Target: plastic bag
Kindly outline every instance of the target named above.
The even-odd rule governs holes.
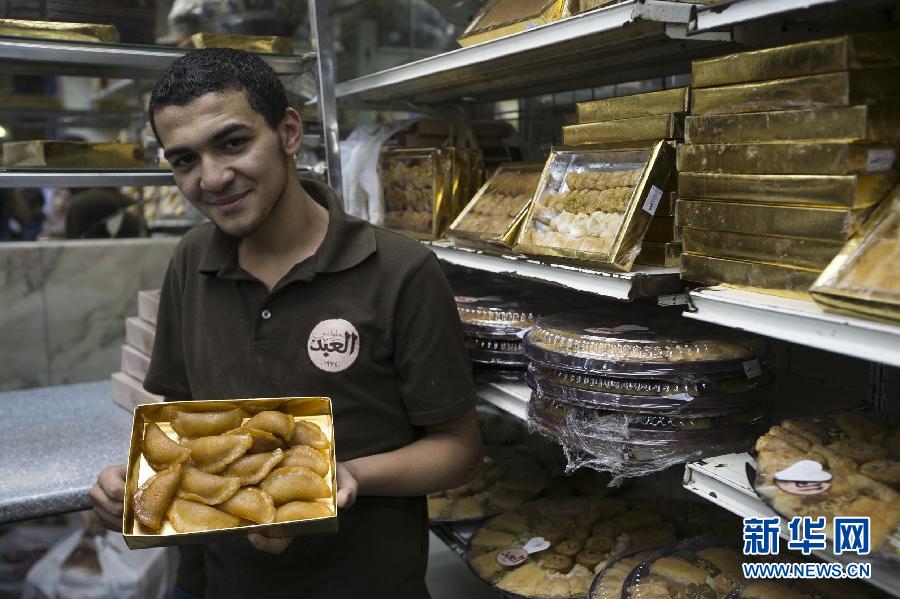
[[[175,554],[169,549],[147,549],[139,551],[130,551],[120,535],[110,532],[92,537],[79,530],[64,539],[50,550],[28,573],[23,595],[24,599],[47,597],[51,598],[76,597],[80,599],[106,598],[125,599],[163,599],[169,596],[175,577]],[[80,550],[97,555],[93,564],[90,558],[73,563],[73,554]]]
[[[20,523],[0,529],[0,597],[17,597],[21,594],[26,576],[33,565],[39,560],[61,539],[72,533],[80,523],[72,515],[43,518]]]

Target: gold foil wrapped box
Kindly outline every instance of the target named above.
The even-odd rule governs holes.
[[[683,137],[684,121],[685,117],[684,113],[674,114],[650,115],[609,121],[563,126],[563,143],[567,146],[580,146],[606,143],[611,142],[635,142],[641,140],[675,139]]]
[[[857,104],[874,104],[900,99],[900,68],[889,68],[858,71],[849,71],[716,87],[692,89],[692,114],[727,114],[798,109],[831,106],[849,106]]]
[[[446,235],[459,245],[478,247],[511,247],[514,243],[520,225],[527,211],[541,176],[544,163],[508,163],[500,166],[492,177],[481,188],[447,230]]]
[[[814,299],[831,310],[900,324],[900,188],[897,188],[892,198],[875,211],[858,236],[850,240],[819,277],[811,291]]]
[[[723,284],[791,297],[809,299],[808,292],[818,276],[820,271],[758,262],[709,257],[696,255],[685,252],[681,255],[682,279],[707,285],[716,285]]]
[[[782,237],[700,229],[688,227],[683,230],[682,244],[685,252],[706,256],[771,263],[786,266],[820,270],[825,268],[843,246],[842,242],[788,237]]]
[[[661,115],[689,112],[690,88],[682,87],[660,91],[637,94],[587,102],[581,102],[576,105],[578,120],[580,124],[615,120],[654,115]]]
[[[136,549],[165,546],[217,542],[235,537],[243,537],[253,532],[275,537],[285,537],[333,532],[337,531],[336,500],[336,472],[333,418],[330,399],[319,397],[284,398],[167,402],[137,405],[134,409],[129,453],[126,467],[125,494],[122,530],[124,539],[129,548]],[[236,409],[240,409],[246,418],[267,409],[293,415],[295,422],[304,421],[319,426],[331,446],[322,450],[323,455],[327,452],[328,472],[324,478],[331,496],[314,500],[330,510],[331,515],[269,524],[255,524],[248,520],[228,516],[228,520],[239,520],[240,524],[226,528],[215,528],[205,525],[197,528],[212,528],[193,532],[177,532],[169,520],[169,510],[159,532],[147,527],[138,520],[135,514],[135,491],[156,473],[145,458],[143,446],[148,423],[156,423],[165,435],[175,441],[179,439],[173,429],[171,419],[174,410],[189,412],[206,412]]]
[[[43,141],[24,141],[2,143],[3,155],[3,167],[51,167],[74,168],[124,168],[145,166],[143,149],[138,144]]]
[[[840,242],[845,242],[857,231],[870,211],[832,208],[821,208],[703,201],[684,199],[679,199],[676,208],[676,225],[680,227],[734,232],[750,234],[805,238]]]
[[[813,174],[836,175],[883,172],[891,170],[896,162],[896,144],[862,144],[842,142],[803,142],[777,143],[738,144],[683,144],[678,147],[677,158],[678,170],[684,172],[699,172],[741,174]]]
[[[680,258],[682,251],[682,244],[679,242],[657,242],[644,240],[642,244],[640,253],[635,261],[638,264],[666,267],[676,267],[680,266]]]
[[[629,271],[641,249],[641,242],[665,193],[664,188],[674,167],[674,145],[661,140],[649,151],[583,151],[554,149],[545,166],[534,199],[520,231],[515,249],[524,253],[592,263],[622,271]]]
[[[27,20],[11,19],[0,19],[0,36],[47,39],[51,40],[81,42],[112,43],[118,42],[119,36],[117,29],[111,25]]]
[[[692,85],[697,88],[802,76],[859,69],[896,66],[900,65],[900,35],[895,31],[877,33],[855,34],[733,54],[715,58],[694,61],[692,67]]]
[[[757,175],[679,172],[679,193],[681,197],[695,199],[732,201],[736,200],[757,203],[801,205],[831,207],[864,208],[874,205],[886,195],[897,178],[896,170],[883,173],[858,175]]]
[[[558,20],[563,16],[566,0],[489,0],[476,15],[458,40],[461,46],[466,47],[523,31]]]
[[[380,173],[385,210],[384,225],[389,228],[398,230],[418,239],[437,239],[450,221],[452,208],[452,166],[441,149],[407,150],[396,149],[383,151],[380,158]]]
[[[294,47],[292,38],[276,36],[259,36],[217,33],[195,33],[182,46],[192,48],[229,48],[247,51],[247,52],[289,55],[293,54]]]

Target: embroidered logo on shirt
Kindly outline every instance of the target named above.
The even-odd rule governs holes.
[[[321,322],[314,327],[310,335],[307,346],[310,359],[319,369],[328,372],[340,372],[351,366],[358,358],[360,340],[358,332],[351,323],[343,319],[330,319]]]

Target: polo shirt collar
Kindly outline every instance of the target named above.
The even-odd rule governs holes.
[[[304,190],[316,201],[328,209],[329,221],[324,239],[314,255],[300,264],[309,262],[313,273],[332,273],[350,269],[363,261],[376,251],[376,241],[372,226],[363,220],[347,215],[344,211],[339,198],[327,185],[314,181],[301,181]],[[223,278],[244,278],[248,275],[238,265],[238,247],[239,239],[226,234],[216,227],[214,229],[198,268],[198,273],[215,274]],[[297,265],[285,278],[294,278],[298,271]]]

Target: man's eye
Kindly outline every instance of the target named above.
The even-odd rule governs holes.
[[[238,149],[245,145],[247,140],[243,138],[233,138],[235,139],[230,139],[225,142],[225,148],[228,150],[233,150]]]
[[[177,158],[173,164],[173,167],[178,168],[184,168],[191,165],[194,161],[194,156],[187,155]]]

